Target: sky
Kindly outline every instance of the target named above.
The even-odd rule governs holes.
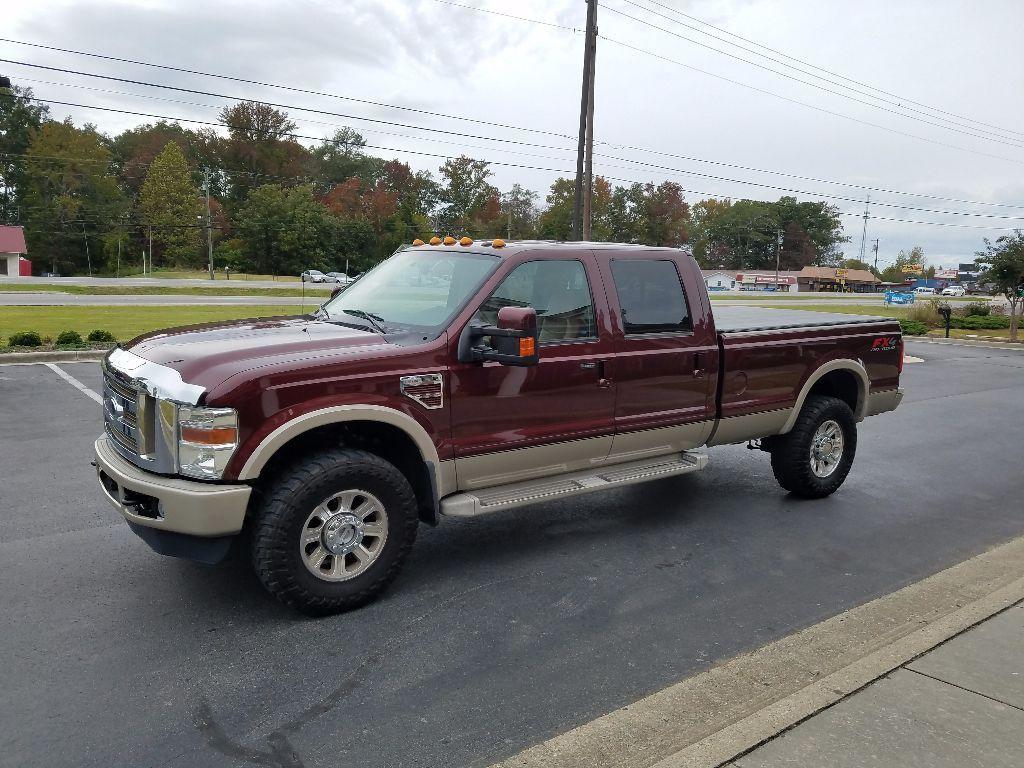
[[[921,245],[930,265],[947,266],[972,260],[984,237],[995,238],[1024,223],[1024,53],[1019,43],[1024,7],[1018,0],[866,0],[856,3],[814,0],[599,0],[595,102],[595,171],[622,183],[672,180],[684,186],[690,203],[709,196],[774,200],[787,193],[803,200],[827,199],[844,212],[847,257],[859,257],[867,186],[874,189],[867,228],[867,261],[872,261],[871,241],[879,238],[879,266],[893,261],[898,251]],[[544,196],[554,178],[574,174],[586,8],[585,0],[384,0],[236,2],[77,0],[69,2],[0,0],[1,36],[0,57],[0,72],[43,99],[214,122],[220,108],[242,97],[284,105],[303,136],[322,137],[347,124],[362,132],[376,155],[401,158],[416,168],[434,171],[449,157],[464,154],[494,162],[494,183],[503,190],[518,182]],[[52,104],[52,116],[93,123],[111,135],[153,118]],[[267,83],[249,84],[27,46],[26,42]],[[209,92],[203,95],[97,79],[96,74]],[[78,75],[27,67],[25,63],[75,70]]]

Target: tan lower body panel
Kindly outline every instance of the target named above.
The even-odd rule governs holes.
[[[595,467],[616,464],[677,453],[703,445],[714,424],[711,420],[694,423],[625,433],[616,435],[567,441],[545,445],[484,454],[477,456],[457,459],[455,463],[459,490],[475,490],[589,469]]]
[[[897,408],[901,401],[904,393],[902,389],[897,389],[888,390],[869,393],[866,406],[864,413],[865,417],[875,415],[893,410]]]
[[[792,408],[787,408],[739,416],[729,417],[720,419],[717,426],[707,444],[711,446],[739,443],[780,433],[792,413]]]

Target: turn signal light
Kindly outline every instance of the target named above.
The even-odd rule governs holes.
[[[525,337],[519,339],[519,357],[531,357],[536,354],[535,339],[534,337]]]
[[[444,245],[450,246],[455,244],[456,242],[455,238],[451,236],[446,236],[443,240]]]
[[[459,241],[460,246],[469,246],[474,242],[471,238],[467,236],[463,236]]]
[[[495,238],[492,243],[493,248],[500,248],[505,247],[506,244],[504,240],[499,238]]]
[[[206,429],[182,425],[180,429],[180,439],[185,442],[203,445],[224,445],[236,443],[237,438],[237,429],[230,427],[218,427]]]
[[[439,245],[442,242],[440,237],[435,236],[430,239],[429,244],[433,246]]]
[[[412,245],[415,246],[420,246],[424,245],[424,241],[418,238],[412,241]]]

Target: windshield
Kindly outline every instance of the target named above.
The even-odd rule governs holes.
[[[409,250],[394,255],[363,275],[353,284],[323,306],[329,320],[381,327],[387,332],[406,330],[438,334],[498,265],[499,257],[486,254]]]

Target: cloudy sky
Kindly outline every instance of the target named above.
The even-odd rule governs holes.
[[[984,236],[997,237],[1003,227],[1024,224],[1024,57],[1019,41],[1024,5],[1018,0],[864,0],[858,3],[812,0],[600,0],[595,129],[595,170],[620,181],[677,180],[691,202],[709,195],[774,199],[792,189],[800,199],[830,199],[844,212],[863,212],[866,187],[874,187],[872,215],[968,228],[870,219],[867,238],[880,238],[880,263],[890,262],[898,250],[921,244],[933,265],[970,261]],[[216,93],[195,95],[3,62],[0,70],[42,98],[210,122],[233,97],[285,104],[302,134],[320,138],[346,123],[361,131],[379,155],[402,157],[415,167],[435,170],[445,157],[463,153],[495,162],[495,183],[505,190],[516,180],[544,194],[555,176],[573,173],[586,2],[577,0],[347,0],[343,2],[235,2],[75,0],[71,2],[0,0],[4,38],[323,92],[316,95],[0,42],[0,58]],[[53,104],[52,112],[115,133],[148,118]],[[862,219],[846,215],[849,256],[859,254]]]

